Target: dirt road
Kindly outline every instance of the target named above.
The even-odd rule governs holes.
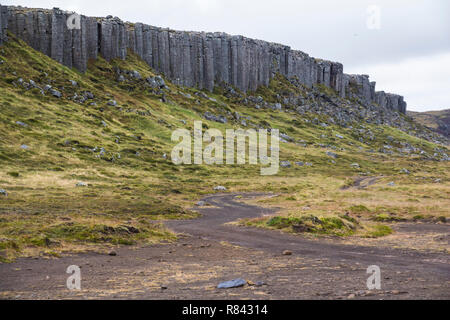
[[[0,264],[0,297],[9,299],[239,299],[450,299],[450,263],[448,254],[415,250],[359,245],[350,245],[322,240],[312,240],[301,236],[289,235],[274,231],[225,225],[240,218],[261,216],[272,212],[268,209],[242,203],[239,199],[261,196],[257,194],[245,195],[219,194],[207,197],[203,200],[210,205],[199,209],[204,217],[189,221],[173,221],[166,224],[172,229],[184,235],[178,243],[131,249],[120,248],[116,257],[95,253],[78,255],[49,260],[39,259],[20,259],[15,264]],[[82,290],[73,292],[66,289],[66,268],[70,265],[79,265],[82,271]],[[417,225],[398,224],[399,230],[445,235],[450,235],[449,225],[424,225],[421,229]],[[372,265],[378,265],[381,269],[382,290],[368,292],[366,282],[368,277],[367,268]],[[242,277],[252,283],[265,282],[262,286],[246,286],[242,288],[223,290],[215,289],[219,282]],[[287,257],[281,253],[287,249],[293,254]]]

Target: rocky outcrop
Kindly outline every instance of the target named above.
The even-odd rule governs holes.
[[[275,74],[281,74],[289,78],[295,78],[301,84],[307,87],[311,87],[316,84],[322,84],[333,89],[342,97],[356,97],[364,104],[377,103],[383,107],[402,112],[406,111],[406,104],[401,96],[375,92],[375,82],[370,82],[367,75],[348,75],[343,73],[343,64],[314,58],[303,52],[292,49],[288,46],[221,33],[187,32],[160,28],[140,23],[125,23],[118,18],[110,16],[103,18],[80,17],[80,28],[68,29],[67,20],[73,13],[59,10],[28,9],[20,7],[8,7],[7,13],[8,29],[31,46],[67,66],[76,68],[81,71],[86,71],[88,59],[97,59],[98,52],[108,61],[115,58],[126,59],[128,48],[136,53],[155,70],[163,74],[177,85],[195,87],[212,91],[214,86],[224,83],[232,86],[244,92],[254,91],[260,86],[267,86]]]

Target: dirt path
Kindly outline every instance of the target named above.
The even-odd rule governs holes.
[[[259,229],[237,227],[223,224],[245,217],[255,217],[272,213],[267,209],[241,203],[234,194],[211,195],[203,200],[212,206],[198,209],[204,217],[190,221],[174,221],[167,223],[170,228],[185,235],[178,243],[133,249],[125,248],[119,249],[116,257],[92,253],[51,260],[35,259],[20,259],[17,263],[0,265],[0,297],[21,299],[74,298],[99,299],[103,298],[116,299],[134,298],[145,299],[343,299],[351,298],[372,299],[450,299],[450,279],[449,254],[412,250],[372,247],[360,245],[346,245]],[[70,264],[82,267],[82,291],[72,292],[66,288],[66,269]],[[367,292],[366,281],[368,277],[365,270],[372,265],[378,265],[382,272],[382,291]],[[229,290],[216,290],[217,283],[241,277],[254,282],[262,281],[266,284],[261,287],[253,286]],[[424,232],[449,234],[449,227],[445,225],[425,225]],[[401,224],[402,231],[413,229],[417,232],[417,226]],[[290,257],[282,255],[283,250],[289,250],[293,253]],[[242,195],[248,198],[262,196],[258,194]]]

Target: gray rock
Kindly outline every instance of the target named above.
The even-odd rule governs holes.
[[[337,157],[339,156],[335,153],[328,151],[327,150],[326,155],[335,159],[339,158]]]
[[[16,121],[16,124],[23,127],[28,127],[28,125],[23,122],[19,121]]]
[[[228,122],[227,118],[221,115],[219,116],[214,115],[209,112],[205,112],[204,117],[206,120],[213,121],[225,124]]]
[[[410,171],[405,168],[404,167],[401,171],[401,173],[406,174],[410,174]]]
[[[216,191],[225,191],[228,189],[226,187],[222,186],[218,186],[213,189]]]
[[[154,79],[159,87],[162,88],[164,88],[166,85],[164,79],[160,76],[156,76]]]
[[[196,206],[201,207],[205,206],[205,202],[204,201],[200,201],[196,203]]]
[[[284,168],[290,168],[291,166],[291,162],[287,161],[282,161],[280,164],[281,167]]]
[[[286,141],[290,142],[294,141],[294,139],[288,135],[283,133],[280,133],[279,137],[280,135],[280,139],[281,138]]]
[[[2,189],[0,189],[0,195],[4,196],[8,196],[8,194],[6,190]]]
[[[234,280],[228,281],[220,283],[217,288],[220,289],[226,289],[237,288],[245,286],[247,283],[245,280],[241,279],[236,279]]]
[[[83,94],[84,98],[88,100],[91,100],[95,98],[94,94],[93,93],[89,91],[85,91]]]
[[[78,84],[77,82],[73,80],[69,80],[69,81],[71,84],[71,85],[75,87],[79,85]]]
[[[131,76],[136,79],[141,79],[141,76],[139,72],[135,70],[134,70],[131,72]]]
[[[52,95],[57,98],[61,98],[62,97],[62,93],[59,91],[55,89],[50,89],[49,91],[51,95]]]
[[[83,182],[78,182],[76,185],[76,187],[86,187],[89,185],[87,183]]]
[[[29,146],[24,144],[23,144],[19,147],[24,150],[28,150],[29,148]]]
[[[36,88],[38,87],[35,81],[31,80],[29,80],[29,83],[31,87]]]
[[[107,105],[112,106],[117,106],[117,101],[113,100],[111,100],[107,102]]]
[[[396,186],[395,182],[392,182],[388,183],[388,186],[392,187]]]

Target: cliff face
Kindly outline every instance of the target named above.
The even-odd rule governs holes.
[[[381,106],[404,113],[407,108],[402,96],[375,91],[375,85],[366,75],[347,75],[343,73],[343,65],[339,63],[316,59],[300,51],[293,50],[287,46],[221,33],[187,32],[159,28],[139,23],[125,23],[116,17],[96,18],[81,16],[81,29],[68,29],[66,20],[73,14],[56,9],[48,10],[17,7],[2,7],[1,21],[2,29],[0,41],[6,41],[6,28],[33,47],[68,67],[73,67],[85,72],[88,59],[96,59],[99,53],[107,60],[116,58],[125,59],[129,48],[135,52],[155,70],[162,73],[176,84],[189,87],[212,90],[216,84],[225,83],[244,91],[254,91],[260,86],[267,86],[274,75],[279,73],[289,78],[295,77],[305,86],[310,87],[315,84],[322,84],[337,91],[341,97],[356,97],[363,103],[377,103]]]

